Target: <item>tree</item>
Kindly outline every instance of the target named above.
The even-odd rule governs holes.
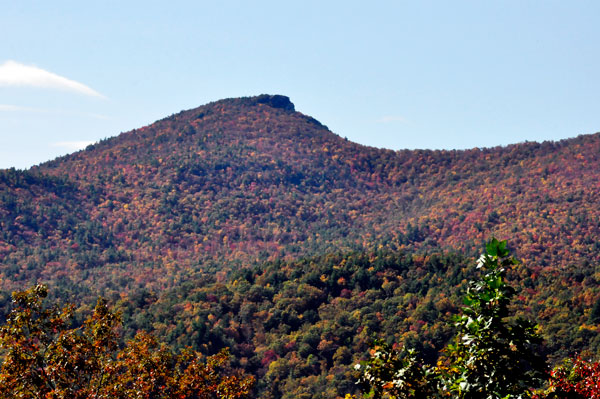
[[[442,362],[446,368],[442,372],[442,388],[459,398],[497,398],[526,397],[530,396],[530,389],[539,385],[545,380],[547,367],[545,361],[535,350],[541,339],[534,324],[529,321],[520,318],[512,322],[508,319],[509,315],[508,305],[515,292],[514,288],[507,284],[505,280],[507,268],[518,263],[510,254],[505,241],[492,240],[486,245],[487,253],[482,255],[477,262],[477,268],[483,273],[479,279],[470,282],[464,300],[465,305],[455,324],[458,329],[454,342],[447,347]]]
[[[385,397],[402,399],[409,398],[434,398],[436,393],[436,384],[431,380],[437,370],[421,365],[414,350],[408,349],[397,350],[381,340],[375,340],[371,350],[372,354],[371,359],[355,367],[363,370],[357,382],[366,394],[367,397],[380,398]]]
[[[0,397],[34,398],[90,398],[107,383],[105,364],[116,347],[114,328],[118,322],[118,315],[107,310],[104,300],[99,300],[93,314],[86,322],[83,328],[75,329],[68,328],[73,314],[73,306],[69,305],[61,309],[56,306],[44,307],[42,302],[47,295],[47,288],[42,285],[37,285],[26,291],[13,293],[13,301],[15,307],[7,318],[7,323],[0,328],[0,347],[5,353],[0,372]]]
[[[546,391],[537,395],[534,399],[579,399],[600,398],[600,362],[595,362],[582,360],[580,356],[573,359],[567,359],[561,364],[554,368],[551,374],[550,385]]]
[[[452,343],[447,346],[437,366],[430,366],[419,363],[414,352],[403,348],[401,352],[377,342],[371,358],[358,367],[361,372],[359,383],[367,397],[384,397],[392,399],[430,397],[449,397],[467,399],[499,399],[531,397],[531,388],[541,385],[546,376],[546,362],[535,350],[541,339],[532,323],[521,318],[511,322],[508,305],[516,290],[505,282],[507,268],[518,263],[510,254],[504,241],[493,239],[486,246],[486,252],[476,262],[481,275],[478,279],[470,281],[464,300],[463,313],[455,318],[457,333]]]
[[[201,399],[243,399],[250,394],[254,381],[253,377],[233,372],[228,367],[229,354],[226,350],[205,359],[197,352],[186,350],[179,354],[175,354],[148,334],[140,333],[120,350],[115,329],[120,321],[120,315],[109,310],[104,299],[99,299],[92,315],[79,327],[70,327],[74,307],[70,304],[62,309],[55,305],[46,308],[42,302],[47,295],[47,288],[41,284],[28,290],[13,293],[14,308],[8,317],[5,325],[0,328],[0,348],[3,352],[3,360],[0,370],[0,397],[31,399],[135,398],[140,399],[160,398]]]
[[[155,338],[146,333],[138,333],[117,356],[117,360],[112,363],[113,373],[118,376],[118,383],[112,384],[106,389],[107,397],[119,399],[167,399],[171,398],[192,399],[242,399],[248,397],[254,383],[254,377],[237,374],[227,374],[227,366],[229,359],[229,352],[225,349],[203,361],[202,357],[197,351],[185,350],[179,355],[173,354],[164,344],[160,344]]]

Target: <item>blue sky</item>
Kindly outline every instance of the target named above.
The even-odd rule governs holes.
[[[372,1],[218,1],[55,1],[0,0],[0,168],[25,168],[69,152],[87,144],[144,125],[181,110],[192,108],[218,99],[268,93],[289,95],[299,111],[313,116],[341,136],[363,144],[394,149],[488,147],[526,141],[555,140],[600,131],[600,80],[599,76],[600,3],[592,1]]]

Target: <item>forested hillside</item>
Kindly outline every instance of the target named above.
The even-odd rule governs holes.
[[[526,143],[500,148],[459,151],[392,151],[360,146],[335,135],[317,121],[294,110],[293,104],[284,96],[263,96],[219,101],[166,118],[151,125],[103,141],[77,153],[41,165],[28,171],[0,171],[0,256],[3,287],[10,288],[39,279],[65,279],[83,287],[121,292],[142,287],[163,290],[198,272],[234,269],[268,259],[290,259],[340,250],[385,248],[462,250],[469,254],[490,236],[511,237],[518,256],[536,267],[560,269],[573,265],[598,263],[599,164],[600,134],[553,143]]]
[[[0,170],[0,304],[7,310],[11,291],[42,282],[49,284],[51,295],[90,306],[100,293],[124,312],[124,333],[130,337],[139,329],[157,332],[176,348],[188,345],[209,354],[230,346],[237,365],[258,376],[257,387],[263,395],[296,397],[308,386],[321,391],[303,394],[334,397],[353,387],[349,366],[366,352],[369,339],[378,335],[395,342],[409,340],[432,360],[451,335],[447,321],[460,305],[460,292],[469,277],[466,265],[491,235],[507,240],[522,263],[509,277],[520,289],[514,305],[518,313],[538,321],[547,340],[545,350],[555,360],[580,350],[599,351],[600,308],[600,133],[557,142],[522,143],[504,147],[458,151],[394,151],[361,146],[333,133],[316,120],[297,111],[286,96],[263,96],[223,100],[173,115],[155,123],[94,144],[84,150],[23,171]]]
[[[214,353],[222,347],[229,347],[245,371],[257,376],[261,397],[333,397],[357,390],[352,366],[363,358],[374,338],[381,338],[390,343],[402,343],[416,350],[428,362],[433,364],[453,333],[452,318],[463,305],[462,297],[468,280],[474,277],[473,260],[458,255],[434,253],[427,255],[412,255],[400,252],[377,251],[327,255],[290,262],[278,261],[233,273],[229,280],[218,282],[213,277],[185,283],[158,296],[146,290],[117,303],[124,313],[124,320],[132,337],[136,330],[154,331],[175,347],[190,345],[201,352]],[[515,313],[539,323],[544,341],[541,353],[553,363],[578,353],[590,355],[600,353],[600,299],[600,287],[597,273],[587,274],[583,284],[577,281],[584,273],[574,268],[564,270],[562,276],[520,264],[510,270],[509,277],[518,289],[512,308]]]

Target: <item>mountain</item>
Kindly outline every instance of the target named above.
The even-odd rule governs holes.
[[[97,289],[120,291],[142,286],[160,290],[173,285],[195,273],[223,271],[275,258],[293,259],[306,255],[363,248],[451,249],[470,253],[492,235],[509,238],[523,260],[534,266],[556,268],[598,260],[599,166],[600,134],[556,142],[524,143],[503,147],[457,151],[393,151],[362,146],[343,139],[312,118],[295,111],[287,96],[263,96],[223,100],[165,118],[151,125],[91,145],[87,149],[21,172],[8,170],[0,174],[0,257],[3,286],[8,289],[37,279],[56,280]]]
[[[177,114],[24,171],[0,170],[0,307],[8,308],[10,291],[41,281],[50,284],[53,295],[91,305],[100,293],[123,309],[126,335],[138,329],[153,330],[176,346],[190,345],[210,353],[229,345],[242,366],[261,377],[263,397],[295,397],[306,384],[321,388],[305,397],[333,397],[352,387],[349,365],[363,355],[371,333],[399,342],[408,339],[432,358],[450,335],[445,320],[460,307],[460,290],[471,273],[468,257],[477,255],[489,236],[507,239],[522,263],[509,276],[521,287],[516,305],[521,314],[535,319],[543,326],[549,354],[557,358],[571,352],[600,349],[598,329],[600,302],[600,133],[555,142],[521,143],[503,147],[457,151],[404,150],[394,151],[358,145],[336,135],[318,121],[297,111],[287,96],[263,95],[254,97],[221,100]]]

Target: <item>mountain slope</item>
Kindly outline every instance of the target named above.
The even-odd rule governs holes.
[[[337,136],[315,120],[296,111],[287,96],[263,96],[224,100],[180,113],[23,172],[1,172],[33,176],[39,180],[58,179],[72,189],[59,198],[39,182],[25,182],[20,188],[8,179],[0,180],[2,237],[0,243],[2,286],[7,290],[36,279],[79,285],[103,292],[121,292],[142,287],[162,290],[203,271],[217,272],[280,257],[289,259],[335,251],[379,248],[424,250],[439,248],[471,252],[491,235],[509,238],[518,255],[533,267],[563,268],[575,264],[598,264],[600,135],[589,135],[559,142],[525,143],[504,147],[458,151],[392,151],[358,145]],[[14,211],[16,203],[19,209],[30,208],[32,223],[24,224]]]
[[[457,151],[392,151],[357,145],[334,134],[317,121],[298,112],[286,96],[263,96],[223,100],[173,115],[148,126],[102,141],[83,150],[25,171],[0,170],[0,309],[10,306],[10,291],[40,281],[52,285],[51,294],[89,307],[101,293],[123,312],[125,338],[142,329],[153,331],[175,347],[190,345],[209,354],[229,346],[239,366],[259,377],[259,397],[335,397],[354,390],[351,365],[363,356],[373,335],[416,346],[432,362],[453,332],[449,320],[460,305],[460,290],[473,272],[468,256],[476,255],[491,235],[507,240],[523,263],[509,273],[520,289],[514,305],[518,313],[539,322],[546,341],[545,351],[555,360],[573,353],[600,349],[600,264],[600,133],[557,142],[524,143],[503,147]]]

